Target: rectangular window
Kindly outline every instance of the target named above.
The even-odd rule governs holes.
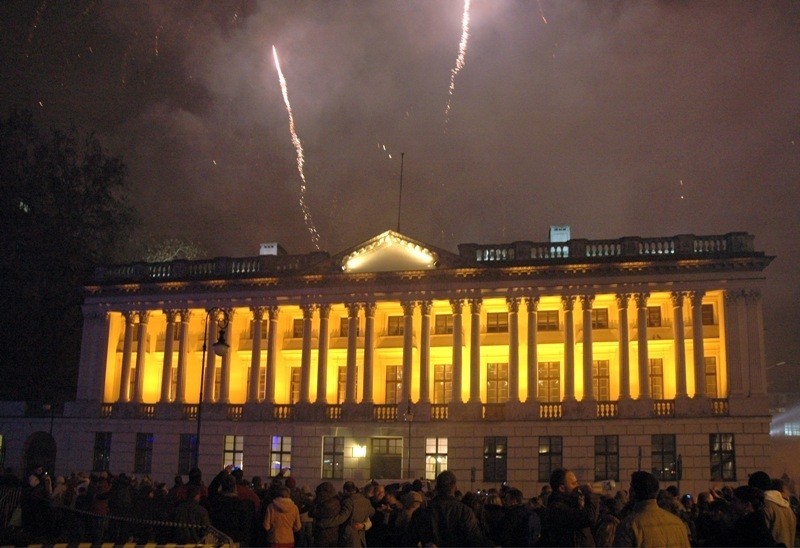
[[[452,379],[452,364],[436,364],[434,367],[433,404],[445,404],[452,401],[452,392],[453,388]]]
[[[735,445],[733,433],[717,433],[715,434],[709,434],[710,474],[711,481],[736,481]]]
[[[595,477],[594,481],[601,481],[609,479],[613,479],[619,482],[619,453],[618,436],[614,435],[605,435],[603,436],[595,436]]]
[[[294,318],[292,321],[292,338],[302,338],[304,333],[304,318]]]
[[[487,403],[506,403],[509,398],[509,394],[508,363],[489,363],[487,366],[486,379]]]
[[[301,374],[301,367],[291,367],[290,388],[290,403],[294,404],[300,402]]]
[[[537,331],[559,331],[559,311],[555,310],[544,310],[537,313]]]
[[[283,471],[283,476],[289,476],[291,473],[291,436],[272,436],[271,441],[270,466],[270,474],[273,478]]]
[[[169,397],[170,401],[174,402],[176,400],[177,392],[178,374],[178,370],[177,366],[171,367],[170,376],[169,393]]]
[[[339,366],[337,372],[337,403],[340,404],[344,402],[346,398],[347,384],[347,366]],[[358,394],[358,368],[356,368],[356,376],[355,374],[356,382],[355,393]]]
[[[339,327],[340,337],[349,337],[349,317],[340,317],[340,323]],[[356,336],[359,337],[361,336],[360,326],[360,322],[356,320]]]
[[[651,454],[652,472],[654,476],[661,481],[675,481],[677,478],[677,459],[676,436],[672,434],[660,434],[651,436]]]
[[[591,321],[593,329],[609,329],[608,309],[606,308],[591,309]]]
[[[403,438],[372,438],[371,443],[370,466],[370,477],[377,480],[386,479],[394,479],[402,477],[402,460]]]
[[[701,304],[701,311],[702,319],[701,321],[702,325],[716,325],[714,314],[714,304]]]
[[[661,307],[659,306],[647,306],[647,327],[662,327]]]
[[[188,475],[190,469],[198,465],[195,461],[197,441],[196,434],[181,433],[179,438],[178,457],[178,473],[182,475]]]
[[[404,335],[404,316],[388,316],[387,323],[387,336],[400,336]]]
[[[386,367],[386,403],[399,403],[402,398],[402,387],[403,375],[402,366],[396,365],[390,365]]]
[[[594,360],[592,364],[593,372],[592,382],[593,386],[594,394],[597,400],[602,401],[611,401],[610,390],[610,362],[607,360]]]
[[[426,438],[426,461],[425,478],[429,480],[435,480],[439,473],[447,469],[448,449],[448,438]]]
[[[266,383],[267,375],[266,367],[259,367],[258,384],[258,396],[261,401],[266,400]]]
[[[225,435],[224,439],[223,462],[222,467],[232,464],[237,467],[243,468],[244,436],[238,435]]]
[[[97,472],[103,471],[108,472],[110,471],[110,460],[112,433],[110,432],[96,432],[95,436],[93,452],[93,466],[92,471]]]
[[[222,370],[221,364],[215,365],[214,376],[214,380],[213,393],[212,397],[214,402],[219,402],[221,397]]]
[[[486,333],[507,333],[509,329],[508,326],[508,312],[495,313],[487,313],[486,326]]]
[[[659,358],[650,358],[649,363],[650,389],[651,397],[656,400],[660,400],[664,399],[664,382],[663,359]]]
[[[260,322],[261,329],[260,334],[260,339],[266,340],[267,338],[269,323],[269,319],[261,319]],[[255,328],[256,320],[250,320],[249,325],[248,338],[253,339]]]
[[[135,358],[131,357],[133,362],[130,369],[130,379],[128,389],[128,398],[132,399],[134,392],[135,394],[135,390],[137,379],[137,369],[135,365]]]
[[[717,372],[716,357],[712,356],[704,357],[706,390],[706,395],[711,398],[718,398],[717,377]]]
[[[147,474],[151,473],[152,467],[152,461],[154,438],[153,433],[137,433],[136,438],[134,461],[134,472],[140,474]]]
[[[507,480],[507,437],[484,437],[484,455],[483,482],[503,482]]]
[[[452,314],[435,314],[435,320],[434,333],[438,335],[447,334],[453,334],[453,318]]]
[[[323,436],[323,443],[322,468],[322,479],[343,479],[344,475],[344,437],[340,436]]]
[[[548,361],[546,362],[538,362],[538,397],[541,402],[552,403],[556,403],[560,401],[560,362],[554,361]]]
[[[552,471],[563,467],[563,438],[560,436],[540,436],[538,450],[538,480],[541,482],[549,482]]]

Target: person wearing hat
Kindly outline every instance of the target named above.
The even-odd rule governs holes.
[[[769,475],[763,471],[757,471],[749,476],[748,485],[760,489],[764,494],[764,503],[761,511],[768,527],[773,536],[776,543],[782,543],[786,546],[791,547],[795,546],[796,528],[796,517],[789,503],[783,496],[780,490],[774,489]]]

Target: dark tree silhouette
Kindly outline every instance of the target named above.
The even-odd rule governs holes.
[[[34,122],[30,113],[15,111],[0,121],[0,377],[0,398],[7,400],[63,401],[74,398],[76,384],[82,322],[81,309],[82,289],[96,265],[113,260],[133,225],[133,214],[125,199],[125,166],[120,159],[107,154],[93,135],[81,135],[75,128],[43,130]]]

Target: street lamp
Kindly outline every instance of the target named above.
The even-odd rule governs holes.
[[[207,310],[204,325],[204,334],[203,338],[201,370],[200,387],[196,417],[197,422],[195,444],[193,458],[193,467],[198,467],[199,463],[200,438],[202,419],[202,406],[203,402],[207,347],[207,341],[212,315],[218,329],[218,339],[213,345],[214,355],[222,357],[227,353],[229,346],[225,339],[225,331],[229,323],[229,316],[226,310],[218,308],[211,308]]]
[[[408,399],[406,411],[404,415],[404,419],[408,426],[408,448],[407,471],[407,478],[411,481],[411,427],[413,420],[414,416],[412,408],[412,403],[410,398]]]

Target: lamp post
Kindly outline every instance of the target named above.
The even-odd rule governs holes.
[[[204,332],[202,350],[202,359],[201,368],[200,387],[196,417],[197,421],[195,443],[193,458],[193,467],[199,467],[200,438],[202,419],[202,411],[207,350],[207,341],[212,315],[218,329],[218,339],[213,345],[214,354],[221,357],[225,355],[229,348],[229,346],[225,339],[225,331],[229,323],[229,317],[227,311],[220,308],[212,307],[207,310],[204,325]]]
[[[414,416],[412,408],[412,403],[410,398],[408,399],[406,411],[404,415],[404,420],[406,421],[408,428],[408,433],[407,437],[408,441],[408,447],[407,470],[407,478],[411,481],[411,427],[413,420]]]

